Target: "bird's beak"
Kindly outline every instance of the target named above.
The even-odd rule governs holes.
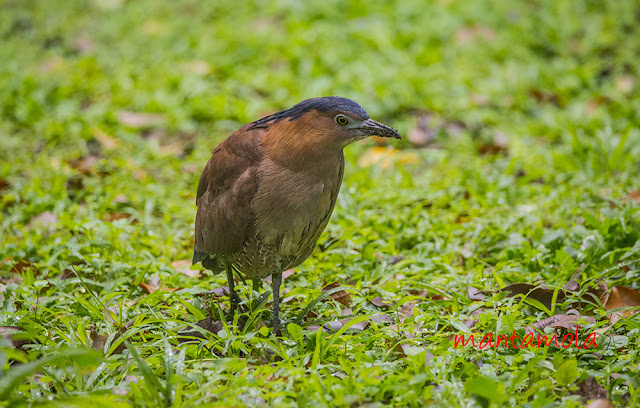
[[[394,129],[386,125],[376,121],[372,119],[367,119],[360,125],[359,129],[368,136],[377,135],[375,136],[388,137],[398,139],[402,139],[398,132]]]

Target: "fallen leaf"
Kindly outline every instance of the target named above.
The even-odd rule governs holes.
[[[449,301],[452,299],[449,297],[445,296],[441,294],[436,294],[431,297],[431,300],[436,301]]]
[[[92,155],[87,155],[68,161],[69,166],[70,166],[82,174],[91,174],[95,173],[95,167],[98,161],[99,161],[99,157]]]
[[[559,327],[564,328],[568,330],[575,330],[580,320],[582,320],[588,323],[595,323],[595,318],[590,316],[573,315],[565,314],[558,314],[532,324],[531,326],[527,326],[525,330],[529,333],[534,333],[537,331],[535,329],[543,330],[547,327]]]
[[[178,260],[171,263],[171,265],[174,269],[177,272],[192,278],[199,276],[201,270],[192,270],[191,268],[192,264],[192,260]]]
[[[364,320],[364,321],[356,323],[349,327],[348,332],[349,330],[358,332],[362,331],[367,328],[370,323],[369,320]],[[354,318],[344,318],[346,319],[342,319],[338,320],[342,323],[343,326],[350,322]]]
[[[92,39],[86,31],[82,31],[76,35],[73,41],[73,48],[77,53],[83,54],[95,50],[95,44]]]
[[[204,292],[204,294],[212,294],[218,296],[228,296],[230,295],[230,291],[228,286],[223,286],[225,287],[220,287]]]
[[[627,196],[628,196],[628,198],[637,202],[640,203],[640,190],[634,190],[636,191],[629,192]]]
[[[404,304],[400,307],[399,314],[399,319],[400,323],[402,323],[408,318],[413,318],[415,306],[416,305],[412,302],[408,302]]]
[[[335,292],[330,295],[331,298],[340,303],[346,307],[349,307],[351,303],[351,298],[348,292],[344,290],[340,290]],[[342,286],[339,282],[335,282],[325,286],[321,291],[325,292],[335,288]]]
[[[597,399],[590,402],[590,403],[585,406],[585,408],[615,408],[615,407],[611,402],[606,399]]]
[[[370,300],[372,304],[373,304],[378,307],[389,307],[393,306],[393,302],[385,299],[380,296],[377,296]]]
[[[374,165],[380,165],[381,168],[386,169],[392,168],[396,164],[413,164],[419,162],[419,156],[413,152],[402,152],[392,146],[376,146],[369,149],[362,154],[358,160],[358,165],[361,167],[368,167]]]
[[[479,319],[473,318],[477,316],[478,316],[484,312],[485,311],[489,310],[489,308],[481,307],[472,312],[470,316],[472,316],[472,318],[468,319],[463,319],[462,322],[467,328],[472,329],[479,321]]]
[[[30,341],[25,339],[21,339],[19,335],[24,333],[24,329],[18,327],[12,326],[0,326],[0,337],[9,340],[11,343],[12,347],[19,349],[26,344],[32,343]]]
[[[507,286],[501,289],[502,292],[509,292],[508,296],[515,296],[519,294],[525,295],[527,297],[538,301],[548,309],[551,309],[554,291],[547,288],[524,283],[516,283]],[[564,291],[559,290],[557,296],[556,303],[561,303],[565,297]]]
[[[493,135],[491,140],[480,144],[477,148],[478,153],[482,155],[491,155],[504,154],[508,152],[509,148],[509,140],[508,136],[504,133],[498,131]]]
[[[59,69],[63,67],[65,61],[61,56],[55,55],[43,61],[39,68],[41,73],[48,74]]]
[[[165,122],[165,118],[163,114],[155,113],[145,113],[135,112],[123,110],[118,113],[118,121],[122,124],[134,128],[142,128],[154,126],[161,125]]]
[[[183,288],[169,288],[165,286],[160,287],[152,284],[144,283],[146,282],[140,282],[138,286],[150,294],[156,291],[161,290],[161,291],[174,292],[181,289]]]
[[[129,202],[129,200],[126,195],[122,194],[118,194],[113,200],[113,203],[118,204],[125,204]]]
[[[118,212],[114,213],[106,214],[103,221],[111,223],[117,220],[124,219],[128,219],[131,215],[126,213],[120,212]]]
[[[539,103],[551,103],[558,106],[558,98],[557,94],[553,93],[554,92],[539,89],[531,88],[529,91],[529,95],[535,99]]]
[[[68,194],[71,199],[73,199],[76,191],[84,190],[85,187],[83,177],[79,175],[73,175],[68,178],[65,184],[66,189],[68,190]]]
[[[58,218],[53,212],[49,211],[44,212],[39,214],[31,218],[27,226],[32,229],[45,227],[58,222]]]
[[[460,45],[468,45],[480,40],[487,42],[494,42],[497,38],[495,31],[491,28],[486,26],[480,25],[469,25],[471,26],[462,27],[455,32],[454,37],[455,42]]]
[[[640,305],[640,293],[633,289],[622,286],[614,286],[606,298],[607,299],[602,301],[605,310],[609,311],[610,310],[620,308],[626,308],[630,307],[634,309],[611,313],[607,315],[611,324],[614,324],[624,317],[630,317],[637,313],[638,313]]]
[[[109,334],[105,334],[99,335],[96,330],[91,330],[90,336],[93,341],[92,348],[100,351],[104,351],[106,343],[110,336]],[[116,348],[111,355],[119,354],[126,349],[125,344],[123,340]],[[122,328],[120,332],[124,332],[124,328]],[[114,337],[113,341],[115,341],[117,338]]]
[[[289,269],[282,272],[282,279],[283,281],[296,273],[294,269]],[[260,280],[265,283],[269,283],[269,285],[272,281],[272,276],[270,275],[264,278]]]
[[[0,178],[0,192],[9,188],[10,186],[9,182],[6,179]],[[2,194],[0,194],[0,199],[2,196]]]
[[[470,300],[475,301],[481,301],[485,299],[486,295],[478,289],[470,285],[467,289],[467,296]]]
[[[190,61],[185,61],[180,65],[182,72],[187,73],[191,73],[199,75],[208,75],[211,71],[211,67],[206,61],[198,60],[194,60]]]
[[[416,123],[414,127],[409,130],[407,138],[414,146],[420,147],[424,147],[429,145],[433,143],[436,135],[434,129],[430,126],[430,121],[432,114],[429,112],[422,112],[416,119]]]
[[[634,89],[635,85],[635,78],[630,75],[624,75],[617,78],[615,82],[616,89],[622,93],[627,94],[631,93]]]
[[[372,316],[370,320],[377,323],[392,323],[394,322],[394,318],[388,315],[382,314],[376,314]]]
[[[222,321],[216,320],[214,321],[212,317],[208,317],[197,322],[196,321],[196,325],[207,331],[208,331],[216,335],[224,328]],[[186,330],[179,333],[178,341],[182,342],[191,341],[195,338],[206,338],[200,331],[194,330]]]
[[[108,150],[112,150],[119,146],[120,140],[114,137],[109,135],[103,131],[98,128],[93,128],[93,136],[100,144],[104,149]]]
[[[489,97],[483,94],[475,93],[470,94],[470,99],[473,104],[480,107],[487,106],[491,103]]]
[[[594,377],[588,377],[580,382],[578,391],[574,394],[581,396],[581,402],[584,404],[591,400],[606,399],[608,394],[605,388],[601,385],[598,382]]]
[[[565,290],[569,291],[574,292],[578,291],[580,288],[580,286],[576,280],[578,276],[578,273],[574,273],[567,283],[565,285]]]
[[[392,256],[388,258],[385,261],[391,265],[394,265],[400,262],[405,259],[404,256]]]

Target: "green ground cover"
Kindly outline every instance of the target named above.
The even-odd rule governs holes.
[[[630,310],[618,319],[615,308],[638,305],[640,253],[640,6],[634,1],[320,1],[58,1],[0,0],[0,405],[9,406],[303,406],[578,406],[597,395],[621,406],[640,406],[640,318]],[[227,297],[207,292],[225,285],[225,277],[187,266],[192,253],[196,183],[213,147],[238,126],[312,96],[339,95],[356,100],[375,118],[396,127],[406,139],[388,148],[369,141],[348,147],[344,184],[332,219],[312,257],[285,279],[282,312],[287,329],[278,340],[269,333],[269,304],[254,302],[242,320],[199,330],[193,325],[211,315],[214,321],[228,308]],[[524,338],[528,326],[538,323],[549,335],[568,331],[543,320],[574,309],[583,331],[597,335],[598,348],[455,348],[454,335],[514,334]],[[500,289],[547,285],[525,299]],[[334,281],[344,289],[315,302]],[[258,297],[241,283],[240,294],[245,300]],[[185,331],[197,331],[200,337],[183,343]]]

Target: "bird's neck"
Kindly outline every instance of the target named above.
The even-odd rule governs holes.
[[[344,164],[343,146],[330,143],[321,143],[327,135],[321,134],[322,130],[301,128],[287,123],[278,123],[278,128],[267,132],[262,139],[262,144],[266,155],[277,164],[290,169],[323,175],[333,174],[336,169]]]

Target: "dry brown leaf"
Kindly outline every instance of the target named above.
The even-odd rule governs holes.
[[[628,198],[637,202],[640,203],[640,190],[636,190],[628,193]]]
[[[399,319],[400,323],[402,323],[408,318],[413,318],[415,306],[416,305],[412,302],[408,302],[404,304],[400,307],[399,314]]]
[[[455,42],[460,45],[468,45],[473,43],[479,40],[483,40],[486,42],[494,42],[497,38],[495,31],[491,28],[486,26],[480,25],[471,25],[469,26],[463,27],[457,30],[454,35]]]
[[[449,297],[445,296],[441,294],[436,294],[431,297],[431,300],[436,301],[449,301],[452,299]]]
[[[48,74],[61,68],[64,66],[64,58],[58,55],[55,55],[47,59],[42,62],[39,68],[43,74]]]
[[[393,317],[383,314],[376,314],[372,316],[370,320],[377,323],[393,323],[394,321]]]
[[[110,335],[108,334],[99,335],[96,330],[92,330],[90,336],[93,341],[92,348],[99,351],[104,351],[105,346],[107,341]],[[111,355],[122,353],[126,348],[125,343],[121,342],[116,348]],[[114,342],[116,339],[114,337]]]
[[[229,296],[230,294],[229,287],[227,286],[223,286],[225,287],[221,287],[210,290],[205,292],[205,294],[212,294],[218,296]]]
[[[595,323],[595,318],[590,316],[573,315],[565,314],[557,314],[526,327],[526,331],[529,333],[535,333],[536,329],[543,330],[547,327],[560,327],[569,330],[575,330],[581,320],[582,320],[588,323]]]
[[[360,322],[350,326],[348,330],[353,331],[358,331],[358,332],[362,331],[367,328],[370,323],[368,319],[364,321]],[[354,319],[352,318],[347,318],[343,319],[340,319],[340,322],[344,325],[345,325],[352,320]]]
[[[344,318],[346,319],[335,320],[323,323],[323,332],[336,332],[343,328],[347,323],[354,319],[352,318]],[[354,331],[359,332],[365,329],[371,323],[366,320],[355,324],[349,327],[348,331]],[[314,325],[312,326],[308,326],[307,329],[311,331],[317,331],[319,327]]]
[[[58,218],[53,212],[49,211],[44,212],[39,214],[31,218],[27,226],[32,229],[45,227],[58,222]]]
[[[615,82],[616,89],[622,93],[627,94],[631,93],[634,89],[635,85],[635,78],[630,75],[624,75],[617,78]]]
[[[68,161],[69,165],[80,173],[86,175],[95,173],[95,167],[100,158],[94,155],[87,155]]]
[[[537,300],[544,305],[547,309],[551,309],[554,291],[547,288],[525,283],[515,283],[505,287],[500,291],[509,292],[506,296],[515,296],[519,294],[525,295],[529,298]],[[561,303],[565,297],[564,291],[560,290],[557,296],[556,302]]]
[[[191,270],[192,260],[178,260],[171,263],[171,265],[177,272],[192,278],[199,276],[200,270]]]
[[[500,154],[507,153],[509,149],[509,138],[507,134],[499,131],[494,133],[491,140],[481,144],[477,146],[477,151],[482,155],[495,155]]]
[[[377,296],[370,300],[372,304],[373,304],[378,307],[389,307],[393,306],[393,302],[385,299],[380,296]]]
[[[124,219],[128,219],[131,215],[126,213],[120,212],[116,212],[114,213],[106,214],[103,221],[111,223],[117,220]]]
[[[351,303],[351,298],[348,292],[344,290],[340,290],[335,292],[330,295],[331,298],[340,303],[346,307],[349,307]],[[325,292],[335,288],[342,286],[339,282],[335,282],[325,286],[321,291]]]
[[[9,182],[6,179],[0,178],[0,192],[4,190],[9,188],[10,186]],[[2,197],[1,193],[0,196],[1,197]]]
[[[165,286],[160,287],[155,285],[143,282],[140,282],[138,286],[150,294],[156,291],[161,290],[161,291],[174,292],[181,289],[183,288],[169,288]]]
[[[576,280],[578,276],[578,273],[575,273],[565,285],[565,290],[569,291],[574,292],[578,291],[580,288],[580,286]]]
[[[435,139],[435,132],[431,126],[430,121],[432,114],[429,112],[422,112],[416,119],[416,123],[414,127],[409,130],[407,138],[414,146],[420,147],[424,147],[429,145],[433,143]]]
[[[551,103],[557,106],[559,100],[557,94],[553,93],[554,92],[538,89],[533,88],[529,90],[529,95],[535,99],[539,103]]]
[[[123,110],[118,113],[118,121],[122,124],[134,128],[142,128],[161,125],[165,122],[165,118],[163,114],[155,113],[147,113],[135,112]]]
[[[579,383],[579,390],[575,394],[579,395],[583,404],[587,403],[587,401],[601,399],[606,399],[608,394],[605,388],[597,382],[597,380],[593,377],[588,377]]]
[[[120,144],[120,140],[106,133],[98,128],[93,128],[93,136],[100,144],[104,149],[108,150],[112,150],[116,148]]]
[[[73,41],[73,48],[77,53],[83,54],[95,50],[95,44],[92,39],[86,31],[82,31],[76,35]]]
[[[619,312],[615,312],[608,315],[610,323],[614,324],[624,317],[630,317],[637,313],[640,309],[637,309],[640,305],[640,293],[633,289],[622,286],[614,286],[605,300],[602,301],[605,309],[608,311],[614,309],[621,308],[634,307],[635,309],[627,310]]]
[[[282,272],[282,279],[283,281],[288,278],[295,274],[295,270],[293,269],[289,269]],[[263,282],[271,284],[272,280],[272,276],[270,275],[266,277],[260,280]]]
[[[222,322],[218,320],[214,321],[212,317],[208,317],[197,322],[196,325],[204,329],[205,330],[217,335],[224,327]],[[178,341],[182,342],[191,341],[195,338],[206,338],[203,334],[196,330],[186,330],[179,333]]]
[[[590,403],[585,406],[585,408],[615,408],[615,407],[611,402],[606,399],[597,399],[590,402]]]
[[[183,62],[180,66],[182,72],[187,73],[191,73],[199,75],[208,75],[211,71],[211,67],[206,61],[198,60],[193,60],[191,61],[187,61]]]
[[[469,286],[467,290],[467,296],[470,300],[475,301],[481,301],[485,299],[486,295],[478,289],[472,286]]]
[[[20,259],[15,262],[15,264],[11,267],[10,272],[15,273],[22,274],[23,270],[32,266],[30,261],[26,259]],[[13,260],[13,258],[12,258],[8,258],[6,259]]]
[[[359,167],[366,167],[378,164],[381,168],[386,169],[392,168],[396,163],[401,165],[414,164],[419,162],[420,158],[416,153],[407,151],[405,152],[401,151],[390,146],[377,146],[369,149],[362,154],[358,160]]]
[[[20,339],[18,335],[24,332],[24,329],[18,327],[12,326],[2,326],[0,329],[0,337],[9,340],[11,343],[12,347],[19,349],[26,344],[32,343],[31,341],[24,339]]]
[[[125,204],[129,202],[129,200],[126,195],[122,194],[118,194],[113,200],[113,203],[118,204]]]

